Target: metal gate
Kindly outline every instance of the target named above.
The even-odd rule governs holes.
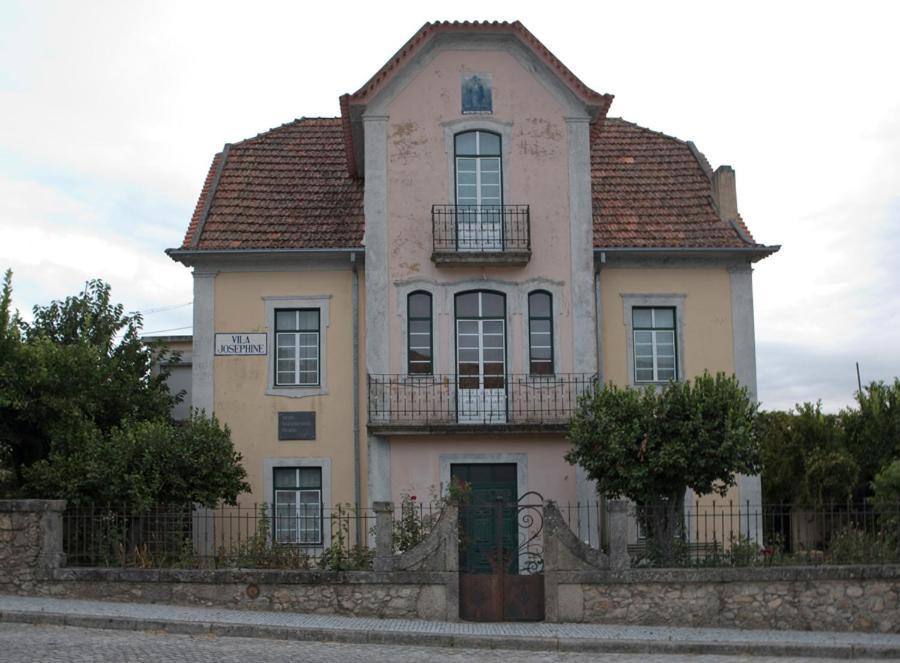
[[[464,504],[460,508],[460,619],[472,621],[540,621],[544,619],[544,587],[542,538],[543,516],[543,499],[538,493],[528,492],[514,502],[498,498],[488,502]]]

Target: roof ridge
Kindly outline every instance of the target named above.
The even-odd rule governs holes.
[[[293,125],[297,125],[312,120],[326,120],[334,122],[339,122],[341,118],[338,116],[317,116],[311,117],[303,116],[292,120],[258,133],[256,135],[245,138],[233,143],[231,143],[232,147],[241,145],[258,139],[279,130],[284,129]]]
[[[606,117],[608,121],[618,122],[629,125],[641,130],[676,142],[685,145],[691,142],[687,140],[679,138],[670,134],[644,126],[632,121],[619,117]]]

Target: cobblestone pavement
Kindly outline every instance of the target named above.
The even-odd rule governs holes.
[[[228,637],[192,636],[146,632],[128,632],[41,625],[0,624],[0,660],[4,663],[186,663],[271,663],[287,661],[302,661],[314,663],[399,663],[427,661],[431,663],[447,662],[460,663],[503,661],[521,663],[543,663],[553,661],[565,663],[687,663],[691,661],[698,663],[797,663],[801,661],[824,663],[834,659],[746,657],[736,656],[686,656],[631,654],[595,654],[555,653],[497,650],[451,649],[446,648],[301,642]]]

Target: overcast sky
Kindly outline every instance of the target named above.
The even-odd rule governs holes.
[[[756,265],[754,287],[760,400],[769,409],[820,398],[831,411],[849,403],[856,387],[855,361],[860,361],[863,381],[900,376],[900,40],[900,3],[746,2],[739,9],[726,2],[541,2],[365,3],[169,2],[0,2],[0,267],[14,269],[14,304],[22,311],[78,291],[86,279],[99,276],[112,283],[114,299],[146,314],[146,332],[190,333],[192,285],[189,270],[167,259],[162,250],[180,244],[212,155],[223,146],[302,116],[337,116],[339,94],[356,90],[426,21],[438,19],[519,19],[591,88],[616,95],[610,114],[696,143],[715,167],[726,162],[736,168],[740,211],[759,242],[784,245],[780,253]]]

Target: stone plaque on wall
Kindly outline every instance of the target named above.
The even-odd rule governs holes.
[[[315,412],[278,412],[278,439],[282,441],[285,440],[316,440]]]
[[[215,356],[258,356],[267,354],[267,335],[264,333],[215,333]]]

